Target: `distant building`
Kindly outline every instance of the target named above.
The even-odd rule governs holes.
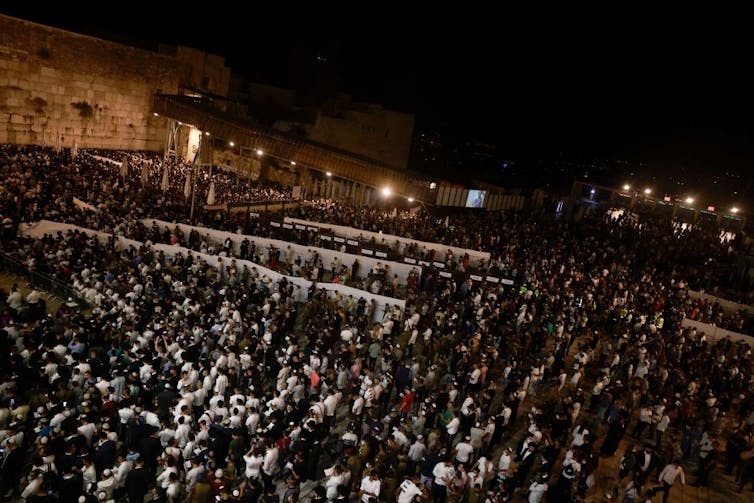
[[[296,91],[252,82],[248,87],[248,113],[250,117],[279,131],[382,162],[391,167],[403,169],[407,168],[415,115],[386,109],[380,105],[353,101],[350,95],[339,93],[314,104],[310,98],[301,96]]]

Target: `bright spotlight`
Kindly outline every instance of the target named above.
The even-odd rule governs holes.
[[[623,186],[623,190],[626,191],[630,190],[630,188],[631,188],[629,184],[624,184]]]
[[[388,187],[384,187],[381,191],[383,196],[388,197],[391,195],[391,189]]]
[[[206,131],[204,133],[206,136],[210,136],[210,132]]]
[[[264,153],[264,151],[262,149],[258,149],[257,148],[256,153],[258,156],[262,156]]]
[[[230,147],[234,147],[235,145],[236,144],[232,141],[230,141],[229,144]]]
[[[414,198],[413,197],[409,197],[408,200],[409,204],[410,203],[414,202]]]
[[[593,195],[596,193],[596,190],[592,188],[590,191],[590,194]]]
[[[157,112],[155,112],[152,114],[156,117],[160,116],[159,115]]]
[[[296,165],[296,162],[295,161],[291,161],[291,165],[294,166]]]
[[[648,195],[651,194],[652,190],[649,188],[645,188],[644,190],[644,194]]]
[[[326,175],[327,177],[331,177],[332,175],[332,173],[328,171],[327,170]]]
[[[694,202],[694,198],[690,197],[687,197],[685,200],[686,203],[688,204],[692,204]]]
[[[734,207],[732,208],[731,209],[731,213],[737,214],[740,210],[738,209],[740,208]]]
[[[430,190],[434,190],[437,186],[438,185],[434,182],[431,182],[429,185]]]

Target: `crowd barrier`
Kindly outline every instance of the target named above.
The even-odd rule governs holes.
[[[446,251],[449,250],[457,257],[462,257],[465,253],[469,255],[471,264],[476,265],[483,259],[488,266],[490,261],[490,253],[486,252],[444,245],[437,243],[425,242],[399,236],[378,233],[350,227],[311,221],[300,219],[285,217],[284,222],[285,224],[302,226],[328,230],[339,236],[347,238],[369,240],[373,238],[378,245],[384,241],[390,247],[396,240],[399,244],[399,253],[403,255],[407,246],[414,244],[420,248],[425,248],[430,251],[435,250],[435,259],[445,261]]]
[[[291,283],[300,287],[300,294],[305,297],[296,300],[304,302],[306,293],[313,282],[303,278],[284,275],[250,261],[230,258],[217,255],[208,255],[175,245],[155,244],[152,248],[163,252],[166,256],[170,257],[180,254],[186,255],[190,253],[205,260],[210,266],[218,268],[221,263],[224,268],[234,260],[239,268],[246,266],[250,269],[256,269],[261,277],[266,276],[277,284],[283,276]],[[337,293],[344,297],[351,296],[357,300],[363,297],[369,304],[374,299],[376,307],[372,321],[378,322],[382,321],[385,311],[392,307],[396,307],[400,312],[398,317],[402,318],[405,311],[405,301],[400,299],[377,295],[344,285],[331,283],[317,283],[317,288],[327,291],[330,298],[334,298]],[[105,242],[113,237],[112,234],[63,223],[42,220],[34,224],[22,224],[19,229],[20,234],[27,237],[40,238],[47,234],[54,235],[59,231],[64,233],[70,230],[82,232],[97,237],[100,241]],[[130,246],[139,247],[144,243],[120,236],[116,236],[118,251]]]
[[[142,223],[150,229],[154,222],[161,229],[166,227],[170,230],[177,228],[187,237],[191,230],[195,230],[201,235],[207,235],[214,241],[221,244],[229,237],[233,243],[234,251],[239,253],[241,242],[245,239],[255,242],[256,250],[269,261],[268,251],[271,246],[281,251],[282,259],[289,245],[296,256],[305,262],[308,251],[313,250],[319,254],[326,269],[329,269],[333,261],[337,258],[340,264],[346,265],[350,268],[357,259],[360,265],[357,277],[366,277],[369,271],[378,264],[389,265],[390,280],[393,274],[397,275],[401,284],[406,285],[409,273],[413,268],[420,276],[422,271],[421,266],[401,263],[347,253],[319,247],[301,245],[285,241],[210,229],[210,228],[179,224],[153,219],[143,219]]]
[[[24,278],[32,288],[46,292],[51,296],[62,302],[69,298],[74,298],[81,309],[85,310],[90,308],[89,304],[82,298],[78,294],[75,290],[56,279],[36,271],[29,269],[24,263],[9,255],[0,252],[0,270],[16,278]]]
[[[735,342],[742,341],[754,348],[754,337],[724,329],[711,324],[699,322],[688,318],[685,318],[682,322],[682,327],[687,328],[695,328],[698,333],[704,333],[708,339],[715,341],[728,338]]]
[[[743,311],[754,316],[754,307],[746,304],[741,304],[705,293],[689,290],[688,291],[688,296],[693,299],[702,299],[711,303],[719,303],[724,310],[728,312],[734,312]]]

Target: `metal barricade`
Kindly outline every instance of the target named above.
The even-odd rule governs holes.
[[[58,280],[46,275],[30,269],[22,262],[8,254],[0,252],[0,269],[7,274],[11,275],[15,279],[22,279],[27,281],[32,288],[46,292],[52,299],[65,302],[68,297],[76,299],[80,309],[85,310],[90,309],[91,306],[73,289]]]

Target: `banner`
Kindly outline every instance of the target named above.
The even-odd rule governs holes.
[[[161,184],[161,188],[163,192],[166,192],[169,188],[169,172],[168,167],[166,164],[163,169],[163,175]]]
[[[121,162],[120,173],[120,177],[124,180],[127,178],[129,169],[129,165],[128,156],[124,154]]]
[[[215,183],[213,180],[210,185],[207,197],[207,204],[210,205],[214,205],[215,201]]]

